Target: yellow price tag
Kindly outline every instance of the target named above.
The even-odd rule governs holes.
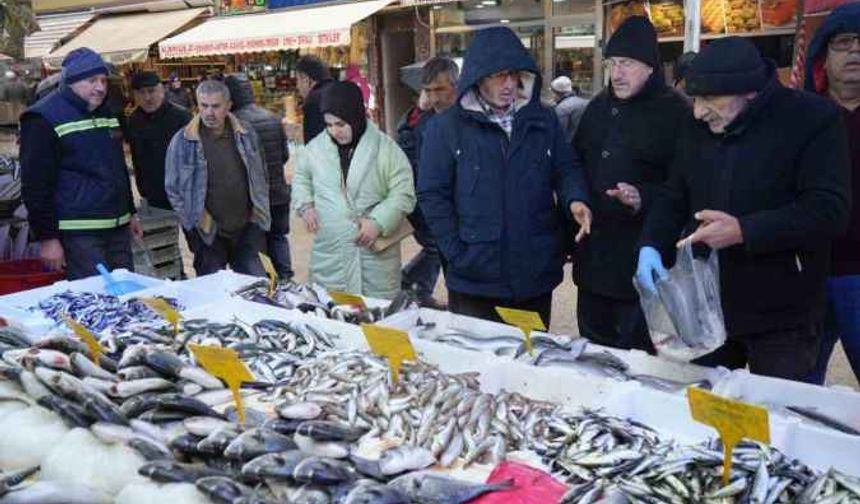
[[[399,381],[399,374],[402,362],[407,360],[414,361],[417,359],[415,351],[406,332],[391,328],[376,325],[366,324],[362,324],[361,326],[369,345],[373,352],[387,359],[391,368],[394,381]]]
[[[178,311],[169,304],[166,300],[159,298],[140,298],[141,302],[160,315],[173,326],[174,335],[178,334],[179,330],[179,323],[182,317]]]
[[[524,334],[526,347],[530,355],[533,355],[533,349],[531,337],[531,332],[535,330],[546,331],[546,328],[540,316],[537,312],[509,308],[501,307],[496,307],[497,312],[504,322],[510,325],[518,327]]]
[[[268,294],[270,298],[274,295],[277,284],[278,279],[278,275],[270,258],[270,257],[262,252],[259,252],[258,254],[264,269],[268,275],[270,281],[269,288],[269,292]]]
[[[242,383],[253,381],[254,377],[243,362],[239,358],[238,353],[232,349],[192,344],[187,345],[197,361],[209,373],[225,381],[232,392],[241,423],[245,423],[245,413],[241,398],[240,389]]]
[[[100,365],[100,357],[103,352],[103,349],[94,335],[85,327],[67,315],[63,315],[63,318],[68,327],[72,329],[72,331],[86,343],[92,355],[93,361],[96,365]]]
[[[364,300],[361,296],[341,291],[333,291],[329,293],[336,304],[341,305],[349,305],[361,309],[365,309],[366,305]]]
[[[768,444],[770,443],[768,410],[762,407],[727,399],[695,387],[691,387],[686,390],[693,419],[714,428],[719,432],[723,445],[724,456],[723,485],[728,484],[731,470],[733,449],[744,438],[755,440]]]

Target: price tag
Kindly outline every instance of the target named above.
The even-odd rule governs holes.
[[[686,390],[693,419],[714,428],[719,432],[723,445],[724,459],[723,484],[728,485],[731,470],[733,449],[744,438],[756,440],[766,444],[770,443],[769,428],[769,417],[767,409],[762,407],[727,399],[695,387],[691,387]]]
[[[68,327],[72,329],[72,331],[86,343],[92,355],[93,361],[96,365],[100,365],[100,357],[103,352],[103,350],[100,344],[94,335],[85,327],[67,315],[63,315],[63,318]]]
[[[173,326],[174,335],[177,335],[179,331],[179,323],[182,317],[178,311],[169,304],[166,300],[159,298],[140,298],[141,302],[160,315]]]
[[[258,254],[265,271],[268,274],[270,282],[269,285],[269,292],[268,294],[270,298],[274,295],[277,284],[278,279],[278,275],[270,258],[270,257],[262,252],[259,252]]]
[[[243,362],[239,358],[238,353],[231,349],[193,344],[188,345],[197,361],[209,373],[225,381],[232,392],[241,423],[245,423],[245,414],[241,398],[240,389],[242,383],[253,381],[254,377]]]
[[[341,305],[349,305],[361,309],[365,309],[366,305],[364,300],[361,296],[341,291],[333,291],[329,293],[336,304]]]
[[[399,379],[399,372],[403,361],[409,360],[413,361],[417,359],[416,354],[407,333],[396,329],[376,325],[366,324],[362,324],[361,326],[371,349],[376,354],[387,358],[392,371],[393,378],[396,383]]]
[[[533,349],[531,337],[531,331],[536,330],[546,331],[546,328],[540,316],[537,312],[500,307],[496,307],[497,312],[504,322],[510,325],[518,327],[524,334],[526,347],[530,355],[533,355]]]

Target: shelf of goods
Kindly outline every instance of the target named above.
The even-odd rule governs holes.
[[[535,334],[533,355],[522,347],[522,335],[508,326],[416,307],[398,299],[376,323],[408,332],[418,360],[405,363],[395,382],[386,361],[371,354],[360,325],[330,315],[351,310],[336,306],[327,292],[316,286],[278,285],[292,309],[242,298],[259,279],[222,272],[180,283],[119,275],[148,282],[148,289],[110,301],[99,278],[67,282],[0,299],[0,312],[10,325],[0,330],[3,358],[0,393],[0,466],[11,489],[0,502],[146,503],[301,502],[445,502],[498,502],[535,492],[533,479],[502,480],[524,464],[553,476],[568,502],[700,502],[854,502],[860,500],[860,437],[839,430],[860,429],[860,394],[665,361],[642,353],[609,349],[560,335]],[[706,386],[721,395],[768,407],[771,446],[745,443],[735,453],[731,483],[724,487],[720,479],[722,459],[713,430],[692,420],[684,391],[686,386]],[[240,425],[230,391],[194,359],[192,344],[232,348],[254,376],[241,390],[246,420]],[[95,332],[104,353],[99,357],[57,324],[39,325],[27,319],[51,320],[63,312],[99,327]],[[134,305],[136,297],[162,297],[183,315],[177,331],[152,311]],[[818,412],[818,423],[787,409]],[[82,305],[72,298],[98,295]],[[385,302],[367,299],[367,304],[385,307]],[[121,302],[109,310],[100,308],[108,302]]]

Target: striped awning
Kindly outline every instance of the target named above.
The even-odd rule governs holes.
[[[25,38],[24,47],[24,58],[40,58],[45,56],[62,43],[73,35],[93,18],[95,14],[89,11],[71,13],[38,15],[37,20],[41,29]]]

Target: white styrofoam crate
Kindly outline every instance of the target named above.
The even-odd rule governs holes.
[[[775,415],[796,420],[806,424],[814,423],[784,410],[784,406],[796,406],[814,409],[860,431],[860,393],[842,388],[830,388],[798,382],[752,374],[745,370],[738,370],[733,372],[714,389],[715,393],[742,401],[765,406]]]
[[[188,287],[199,291],[214,292],[218,292],[227,296],[232,296],[237,290],[264,279],[259,277],[237,273],[231,270],[222,270],[214,273],[182,281],[181,283]]]
[[[431,309],[422,308],[417,310],[409,310],[395,314],[382,320],[380,324],[397,328],[408,332],[413,339],[433,340],[437,336],[451,329],[463,329],[479,335],[494,336],[506,335],[518,337],[522,337],[522,333],[514,327],[499,323]],[[637,349],[629,351],[606,347],[593,343],[589,343],[588,352],[606,351],[620,358],[630,366],[630,373],[655,376],[661,378],[686,383],[690,383],[707,379],[713,384],[719,382],[729,373],[725,370],[710,368],[671,361],[650,355]],[[581,376],[603,376],[596,372],[583,367],[582,369],[569,369],[569,373]],[[431,329],[422,329],[418,324],[418,318],[424,324],[432,323],[436,325]],[[557,336],[563,339],[567,336]]]
[[[0,305],[26,310],[53,295],[69,290],[75,292],[88,292],[102,294],[107,294],[106,284],[100,274],[86,278],[72,281],[62,280],[51,285],[7,295],[0,297]],[[164,280],[134,273],[124,269],[118,269],[110,272],[116,281],[133,281],[143,285],[145,289],[165,284]]]
[[[122,299],[127,300],[138,298],[157,297],[163,297],[176,299],[180,307],[180,311],[185,311],[221,301],[226,300],[227,296],[221,292],[200,290],[189,287],[183,282],[167,282],[161,285],[149,288],[119,297]]]

